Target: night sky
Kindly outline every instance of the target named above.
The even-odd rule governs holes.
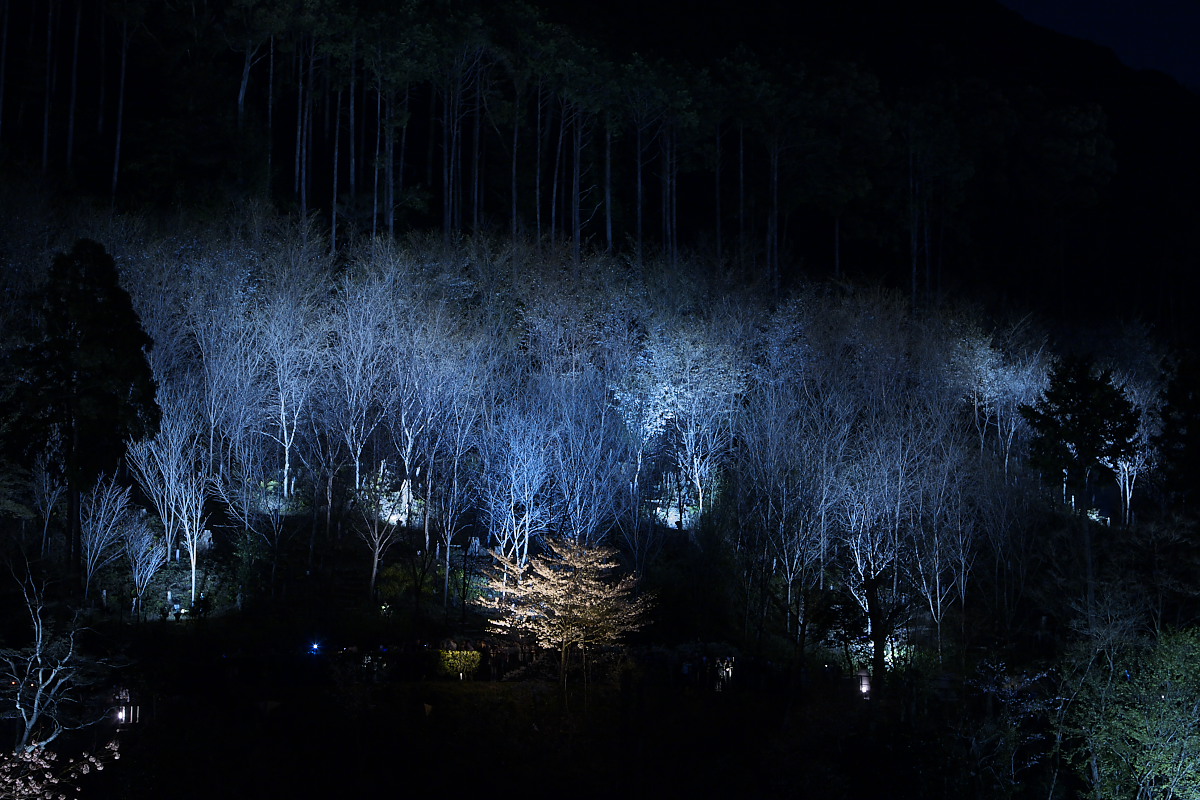
[[[1200,38],[1200,4],[1182,0],[1002,0],[1004,4],[1036,24],[1109,47],[1129,66],[1139,69],[1155,69],[1170,75],[1194,91],[1200,91],[1200,49],[1196,46]]]

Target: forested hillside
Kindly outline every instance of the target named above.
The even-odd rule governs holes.
[[[1200,610],[1194,321],[1199,101],[1164,76],[1129,71],[1104,50],[1032,27],[992,3],[763,4],[757,18],[725,1],[686,14],[681,5],[242,0],[171,3],[9,2],[0,6],[0,276],[0,505],[2,709],[19,753],[0,761],[0,793],[110,763],[96,787],[114,797],[207,796],[234,786],[263,796],[395,787],[444,789],[445,774],[485,781],[495,756],[545,752],[554,781],[672,794],[713,789],[750,796],[794,796],[800,784],[828,797],[1198,796],[1197,616]],[[44,764],[112,738],[126,758]]]

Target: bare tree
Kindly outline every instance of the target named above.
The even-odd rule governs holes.
[[[76,699],[73,695],[76,683],[83,679],[88,663],[78,650],[78,635],[82,629],[72,621],[64,632],[57,629],[49,614],[42,589],[30,577],[21,581],[22,592],[32,629],[32,641],[25,647],[0,649],[0,667],[2,680],[0,691],[7,703],[3,715],[18,720],[16,749],[27,751],[49,744],[64,732],[81,726],[75,707]]]
[[[271,409],[271,421],[262,433],[277,443],[281,450],[280,482],[283,500],[289,499],[294,491],[293,458],[299,432],[323,366],[326,325],[320,311],[310,299],[281,292],[270,298],[254,312],[256,343],[265,360],[267,392]]]
[[[347,276],[341,281],[330,322],[331,343],[328,356],[331,369],[330,398],[327,408],[332,414],[330,419],[342,436],[354,468],[354,490],[360,489],[363,452],[368,441],[382,420],[388,404],[390,355],[389,325],[395,313],[394,303],[403,290],[386,275],[360,278]]]
[[[50,523],[59,501],[66,490],[66,484],[60,477],[61,466],[53,463],[52,458],[47,452],[41,452],[35,459],[32,474],[32,498],[34,507],[42,521],[41,552],[43,557],[50,553]]]
[[[571,375],[541,375],[535,381],[534,394],[557,433],[553,441],[550,467],[554,501],[560,510],[556,515],[560,535],[585,547],[599,545],[626,512],[625,503],[630,497],[622,490],[631,477],[627,474],[630,463],[619,428],[620,421],[608,401],[605,381],[597,370],[588,366]]]
[[[432,460],[430,466],[430,491],[426,499],[427,518],[435,521],[443,552],[443,606],[448,609],[451,566],[451,550],[455,539],[465,528],[466,515],[475,498],[479,477],[478,459],[483,413],[482,408],[490,376],[486,349],[490,345],[481,339],[473,339],[459,352],[446,354],[440,361],[443,376],[435,382],[442,399],[432,426]],[[438,476],[436,482],[432,480],[434,473]]]
[[[81,543],[84,572],[84,600],[87,600],[91,582],[99,570],[117,560],[121,553],[119,546],[122,530],[128,513],[130,492],[129,488],[118,486],[112,478],[101,475],[94,487],[81,498]]]
[[[738,336],[741,320],[732,312],[700,322],[688,323],[681,320],[677,329],[648,345],[651,368],[661,378],[669,417],[668,450],[682,480],[690,487],[698,516],[705,512],[713,484],[731,443],[731,420],[736,398],[745,390],[746,363]],[[683,496],[678,501],[682,509]]]
[[[361,525],[356,528],[357,535],[370,548],[372,559],[368,594],[373,598],[375,594],[376,582],[380,565],[387,552],[399,539],[398,525],[402,511],[401,493],[392,488],[392,477],[387,470],[386,462],[381,462],[378,472],[371,475],[355,494],[355,503],[361,516]]]
[[[159,401],[162,412],[159,432],[153,439],[131,444],[129,452],[129,462],[132,472],[151,501],[163,522],[168,549],[180,542],[188,554],[191,577],[191,601],[195,603],[198,561],[201,549],[207,545],[205,525],[207,520],[204,507],[210,493],[210,482],[203,472],[204,448],[195,413],[195,397],[187,388],[167,385],[159,389]]]
[[[157,538],[141,518],[130,520],[124,530],[124,553],[129,565],[134,587],[131,612],[136,619],[140,619],[143,612],[143,597],[150,583],[159,570],[167,563],[168,555],[165,543]]]
[[[484,472],[481,484],[481,503],[495,549],[500,558],[522,568],[528,561],[531,542],[552,528],[555,522],[550,483],[552,471],[552,448],[556,431],[548,428],[546,421],[531,410],[523,411],[512,409],[506,412],[485,431],[483,442],[483,458]]]
[[[1121,502],[1122,523],[1127,526],[1132,522],[1131,503],[1138,479],[1157,466],[1158,456],[1155,442],[1160,430],[1163,385],[1157,374],[1151,377],[1142,378],[1129,373],[1117,373],[1116,380],[1139,414],[1138,432],[1133,449],[1114,458],[1105,460],[1104,464],[1113,471],[1117,481]]]

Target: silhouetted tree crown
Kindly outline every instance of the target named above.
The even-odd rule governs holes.
[[[1137,444],[1139,415],[1120,387],[1115,385],[1110,371],[1097,371],[1090,358],[1072,356],[1061,359],[1051,370],[1050,383],[1039,402],[1021,407],[1021,413],[1034,431],[1031,447],[1031,461],[1051,484],[1062,480],[1065,493],[1075,497],[1086,492],[1094,473],[1099,469],[1108,469],[1119,459],[1132,453]]]

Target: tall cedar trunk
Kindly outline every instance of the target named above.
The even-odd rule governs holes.
[[[384,161],[385,172],[384,199],[385,206],[384,211],[387,231],[389,238],[394,236],[395,187],[394,170],[394,159],[395,147],[394,143],[395,129],[393,118],[394,99],[389,95],[385,107],[386,131]]]
[[[442,224],[444,241],[449,242],[453,222],[452,199],[452,191],[453,125],[452,92],[448,84],[442,94],[442,217]]]
[[[97,135],[104,135],[105,117],[108,84],[106,79],[107,71],[107,32],[108,28],[106,15],[101,14],[99,28],[99,55],[98,74],[100,78],[97,96]],[[3,64],[0,62],[0,92],[3,92]],[[7,30],[7,18],[5,23],[5,38]],[[0,111],[2,111],[2,103],[0,103]],[[5,6],[7,15],[7,0]]]
[[[2,141],[6,77],[7,51],[9,19],[9,0],[0,0],[3,9],[0,21],[0,141]]]
[[[745,149],[744,124],[739,124],[738,153],[738,229],[739,236],[738,245],[738,259],[739,265],[744,267],[744,254],[746,242],[745,188]]]
[[[482,224],[482,200],[481,191],[482,169],[481,143],[482,97],[482,81],[477,77],[474,83],[475,87],[475,101],[473,125],[471,194],[472,198],[472,230],[477,233],[480,229]]]
[[[334,136],[331,203],[331,249],[332,253],[337,253],[337,231],[339,168],[342,91],[339,89],[336,94],[336,104],[334,124]]]
[[[429,99],[429,106],[427,115],[428,127],[426,154],[425,161],[426,168],[425,175],[425,184],[432,192],[433,182],[433,172],[435,160],[435,145],[437,141],[436,130],[436,122],[438,117],[436,113],[438,93],[431,85],[428,93]]]
[[[304,144],[301,168],[301,218],[307,218],[308,212],[308,198],[311,179],[311,169],[313,153],[313,105],[316,51],[315,41],[309,41],[308,85],[309,89],[305,99]]]
[[[888,617],[879,595],[880,589],[880,576],[875,576],[867,581],[864,588],[866,592],[868,617],[871,630],[870,636],[872,645],[871,694],[877,698],[883,693],[886,680],[886,644],[888,636]]]
[[[261,47],[261,42],[254,46],[247,40],[244,44],[244,56],[237,100],[237,129],[240,133],[244,129],[245,101],[251,70],[256,61],[255,57]]]
[[[542,131],[543,123],[543,87],[539,81],[537,92],[536,109],[536,120],[535,131],[536,135],[535,150],[535,206],[536,236],[539,244],[542,240],[542,153],[543,135]]]
[[[557,241],[559,237],[558,220],[559,193],[560,177],[565,123],[565,116],[560,102],[558,126],[552,174],[550,236],[552,241]]]
[[[605,204],[606,252],[611,255],[614,249],[613,230],[612,185],[612,135],[611,118],[606,113],[605,124],[605,180],[604,184]]]
[[[579,265],[581,258],[581,205],[582,201],[581,192],[581,167],[583,144],[583,132],[580,112],[576,109],[572,112],[573,128],[573,152],[574,150],[572,181],[572,253],[574,265]]]
[[[273,34],[269,41],[268,101],[267,112],[267,152],[266,165],[267,169],[266,182],[267,193],[269,197],[273,175],[272,168],[273,146],[274,77],[275,67],[275,40]]]
[[[116,136],[111,187],[111,199],[115,203],[119,179],[119,173],[123,127],[123,115],[125,102],[127,63],[129,44],[128,19],[122,21],[121,57],[120,64],[116,126]]]
[[[299,198],[300,192],[300,178],[301,156],[303,114],[304,102],[304,89],[305,85],[304,78],[303,59],[298,49],[296,57],[298,86],[297,91],[295,141],[293,187],[293,194]]]
[[[722,128],[719,121],[716,126],[715,137],[714,188],[714,216],[716,247],[716,258],[718,265],[721,263],[723,251],[721,191],[722,141]]]
[[[353,208],[356,195],[357,154],[356,145],[356,53],[357,39],[353,38],[352,42],[349,83],[349,130],[348,134],[349,148],[348,159],[349,163],[348,178],[349,202]]]
[[[74,149],[78,78],[79,42],[83,9],[82,2],[77,2],[73,41],[71,75],[71,84],[68,111],[68,124],[66,154],[66,167],[69,174],[72,170]]]
[[[512,240],[515,246],[519,235],[518,218],[518,152],[521,109],[520,103],[522,94],[518,86],[514,91],[514,115],[511,148],[510,171],[510,198],[511,232]]]
[[[395,173],[396,190],[392,195],[402,197],[405,185],[405,177],[409,108],[411,87],[406,84],[402,110],[402,118],[398,160],[396,164]],[[395,203],[393,203],[389,226],[389,234],[394,234]]]
[[[643,208],[644,200],[643,177],[643,130],[641,125],[636,125],[636,159],[636,261],[640,266],[643,261]]]
[[[376,236],[379,217],[379,201],[380,197],[379,186],[380,163],[383,125],[383,93],[381,85],[376,92],[376,131],[372,174],[373,178],[372,187],[372,237]]]
[[[52,1],[46,3],[47,14],[46,31],[46,53],[44,83],[43,108],[42,162],[41,167],[43,175],[48,169],[51,101],[54,88],[55,68],[53,43],[54,33],[54,13],[57,3]]]
[[[304,59],[301,58],[299,50],[296,49],[295,64],[300,66],[296,70],[296,134],[295,161],[292,171],[292,192],[296,197],[300,197],[300,139],[301,125],[304,120],[304,65]]]

